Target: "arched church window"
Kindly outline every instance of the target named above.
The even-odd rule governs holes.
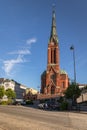
[[[56,63],[56,49],[54,49],[54,63]]]
[[[56,78],[55,74],[52,74],[51,77],[52,80],[55,84]]]
[[[62,82],[62,88],[65,88],[65,82]]]
[[[55,87],[53,85],[51,88],[51,94],[55,94]]]
[[[53,60],[52,56],[53,58],[53,52],[51,48],[51,63],[53,62],[52,58]]]

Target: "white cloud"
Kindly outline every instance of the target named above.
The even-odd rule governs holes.
[[[8,53],[10,54],[14,54],[23,55],[27,55],[32,53],[27,49],[23,49],[25,50],[21,50],[10,52]]]
[[[34,43],[38,40],[36,38],[33,38],[26,40],[26,43],[30,45],[33,43]]]
[[[22,55],[17,55],[19,56],[15,59],[7,60],[3,61],[4,67],[3,65],[4,72],[5,70],[6,75],[10,75],[10,73],[15,65],[21,63],[25,62],[25,60],[24,60]]]
[[[35,38],[32,38],[28,39],[25,41],[27,45],[28,44],[30,46],[27,46],[24,48],[17,51],[10,52],[7,54],[14,54],[23,55],[27,55],[31,54],[30,47],[31,44],[36,42],[38,40]]]
[[[18,64],[26,62],[24,58],[26,54],[27,55],[31,54],[30,50],[30,46],[31,44],[36,42],[38,40],[36,38],[33,38],[26,40],[25,43],[26,41],[25,48],[15,51],[7,53],[10,54],[17,54],[18,55],[16,59],[6,60],[3,61],[3,67],[2,67],[6,74],[7,75],[9,76],[12,72],[15,65]],[[27,45],[28,45],[28,46],[27,47]]]

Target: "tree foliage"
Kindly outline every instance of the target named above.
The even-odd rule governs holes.
[[[87,90],[87,85],[83,88],[86,90]]]
[[[5,93],[7,97],[11,99],[16,97],[16,93],[11,89],[9,89],[11,88],[7,89]]]
[[[5,93],[4,87],[2,86],[0,86],[0,96],[1,100],[4,95]]]
[[[81,90],[80,90],[78,85],[74,83],[72,83],[67,89],[64,93],[66,98],[68,99],[72,99],[73,101],[73,98],[76,102],[76,100],[81,94]]]

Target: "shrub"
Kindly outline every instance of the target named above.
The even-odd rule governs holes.
[[[64,101],[61,103],[60,110],[67,110],[68,108],[68,102],[66,101]]]
[[[11,105],[13,103],[12,99],[8,99],[7,104],[7,105]]]
[[[26,103],[28,105],[33,105],[33,101],[31,100],[27,100]]]
[[[6,101],[2,101],[0,104],[3,105],[8,105],[8,102]]]
[[[7,101],[0,101],[0,105],[11,105],[12,103],[12,99],[8,99]]]

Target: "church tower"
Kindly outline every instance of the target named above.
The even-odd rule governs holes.
[[[51,32],[48,44],[48,48],[47,61],[47,70],[43,72],[43,74],[41,76],[41,93],[46,94],[57,94],[63,92],[68,86],[69,81],[67,73],[63,70],[60,70],[60,61],[59,57],[60,58],[59,48],[59,44],[56,28],[56,19],[55,12],[53,9],[52,15],[52,19]]]

